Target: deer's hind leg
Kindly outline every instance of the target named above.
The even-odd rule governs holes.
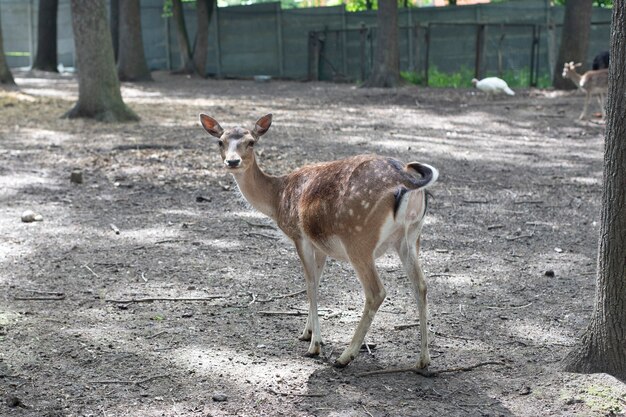
[[[312,245],[314,244],[305,239],[296,243],[296,248],[303,267],[306,284],[307,295],[309,303],[309,310],[306,324],[302,334],[299,339],[311,342],[308,350],[305,356],[316,356],[320,354],[322,342],[318,311],[318,294],[319,284],[327,256]]]
[[[357,355],[378,309],[386,297],[386,292],[377,272],[372,253],[366,255],[362,253],[348,253],[349,258],[352,265],[363,288],[365,296],[365,303],[363,312],[350,344],[335,362],[335,367],[344,367],[350,363]]]
[[[398,243],[396,249],[410,280],[413,285],[414,292],[417,300],[419,315],[420,339],[421,343],[420,356],[416,366],[419,368],[424,368],[428,366],[430,362],[430,357],[428,347],[428,316],[427,293],[427,286],[422,268],[419,262],[418,256],[420,244],[421,223],[407,227],[405,235],[405,239]]]

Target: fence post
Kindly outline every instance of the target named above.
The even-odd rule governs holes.
[[[313,32],[309,32],[309,70],[308,77],[309,81],[319,81],[319,70],[320,54],[320,50],[318,36],[317,32],[311,31]]]
[[[364,23],[361,21],[361,26],[359,30],[360,46],[360,74],[361,82],[365,82],[366,72],[365,68],[366,64],[365,44],[366,42],[366,32],[367,30]]]
[[[277,47],[278,49],[277,54],[278,68],[280,78],[284,77],[283,39],[282,28],[282,16],[281,3],[277,1],[276,6],[276,26]]]
[[[222,67],[222,57],[220,39],[220,32],[219,28],[220,24],[220,17],[219,8],[216,1],[215,3],[216,27],[216,50],[217,58],[216,62],[217,70],[217,75],[219,79],[223,76]]]
[[[347,48],[347,18],[346,13],[345,3],[343,4],[342,15],[342,52],[343,72],[345,77],[348,78],[348,60],[347,62],[348,57]]]
[[[485,24],[480,24],[477,26],[476,41],[475,69],[475,77],[479,79],[482,78],[482,65],[484,49],[485,39]]]
[[[429,54],[430,50],[431,32],[431,23],[428,23],[425,34],[426,47],[425,52],[424,78],[425,87],[429,85]]]
[[[416,21],[414,28],[414,62],[414,69],[413,69],[417,74],[419,71],[420,49],[420,42],[419,35],[420,23]]]
[[[410,6],[408,9],[408,16],[407,35],[408,57],[408,63],[407,67],[408,71],[414,71],[416,67],[414,58],[413,53],[414,51],[412,27],[412,14]]]
[[[532,36],[531,53],[529,85],[531,87],[536,87],[538,83],[539,65],[539,52],[540,42],[539,44],[540,36],[540,26],[536,24],[532,26]]]

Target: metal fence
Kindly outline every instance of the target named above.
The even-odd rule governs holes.
[[[401,69],[415,74],[425,85],[429,85],[429,70],[433,69],[445,72],[452,72],[463,69],[477,78],[482,78],[486,75],[502,76],[507,73],[524,73],[528,86],[537,86],[540,75],[551,75],[548,49],[551,37],[561,30],[561,25],[553,25],[526,23],[488,23],[432,22],[424,24],[417,23],[412,26],[400,27],[401,39]],[[365,80],[369,75],[373,66],[373,53],[377,29],[363,25],[357,29],[313,31],[309,33],[309,58],[308,79],[313,80],[323,80],[344,81]],[[609,32],[610,21],[591,23],[596,32]],[[590,53],[595,54],[603,49],[599,41]]]
[[[213,14],[210,26],[207,66],[208,75],[223,77],[246,77],[261,74],[290,79],[363,80],[369,74],[376,34],[376,11],[347,12],[343,6],[300,9],[281,9],[279,2],[219,8]],[[550,7],[545,0],[513,0],[491,4],[436,8],[400,8],[399,13],[400,70],[415,72],[428,78],[428,68],[447,73],[467,69],[478,74],[527,69],[535,83],[539,74],[550,74],[555,61],[563,15],[563,7]],[[31,66],[36,48],[38,0],[0,0],[0,11],[5,51],[11,67]],[[151,70],[176,69],[180,61],[174,25],[169,18],[163,16],[163,0],[141,0],[142,26],[146,59]],[[65,66],[74,66],[74,55],[69,0],[60,0],[58,18],[58,46],[59,62]],[[589,54],[589,62],[596,53],[608,49],[611,10],[594,8]],[[192,3],[185,3],[185,19],[192,40],[196,31],[196,18]]]

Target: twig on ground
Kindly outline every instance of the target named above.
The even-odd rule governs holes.
[[[534,303],[530,302],[528,303],[523,305],[511,306],[502,306],[504,307],[498,306],[486,306],[486,308],[491,309],[515,309],[524,308],[529,306],[533,304]]]
[[[110,227],[116,235],[119,235],[120,234],[120,230],[119,229],[115,224],[112,223],[109,225]]]
[[[524,238],[530,238],[534,236],[534,231],[528,234],[524,234],[517,236],[510,236],[504,238],[507,240],[512,241]]]
[[[245,222],[249,225],[254,227],[265,228],[275,230],[275,228],[274,226],[270,224],[255,223],[244,219]]]
[[[415,323],[411,323],[407,324],[399,325],[394,326],[394,330],[403,330],[419,326],[419,322]]]
[[[303,289],[298,291],[286,294],[281,295],[273,296],[267,299],[257,299],[255,295],[253,294],[252,293],[253,299],[252,303],[251,304],[255,302],[264,303],[270,302],[275,300],[287,298],[299,295],[305,293],[306,293],[306,289]]]
[[[31,292],[35,294],[55,295],[58,296],[64,295],[64,293],[60,291],[51,291],[39,290],[27,288],[21,288],[21,290]]]
[[[266,311],[259,311],[258,314],[263,315],[269,316],[282,315],[295,316],[299,316],[306,315],[306,313],[301,311],[273,311],[270,310]]]
[[[90,381],[90,383],[95,384],[118,384],[131,385],[135,385],[139,386],[143,388],[142,385],[152,381],[159,378],[168,378],[171,376],[166,374],[163,375],[159,375],[147,378],[139,381],[127,380],[110,380],[94,381]]]
[[[215,296],[201,297],[160,297],[138,298],[133,298],[124,300],[108,299],[104,300],[107,302],[123,304],[134,303],[138,303],[160,301],[181,301],[183,302],[188,301],[192,302],[199,301],[209,301],[220,298],[227,298],[229,295],[213,295]]]
[[[502,228],[504,228],[504,225],[499,224],[495,224],[493,225],[489,225],[487,226],[487,230],[492,230]]]
[[[453,276],[453,274],[447,273],[436,273],[434,274],[428,274],[428,277],[448,277]]]
[[[486,200],[463,200],[463,203],[470,204],[487,204],[490,202]]]
[[[385,369],[357,374],[358,377],[371,376],[376,375],[398,373],[411,372],[427,377],[435,377],[444,373],[465,372],[470,371],[483,366],[492,365],[504,366],[506,362],[498,361],[485,361],[470,366],[449,368],[439,370],[431,371],[427,369],[420,369],[415,367],[399,368]]]
[[[145,281],[143,282],[148,282],[148,279],[145,277],[145,273],[143,271],[141,274],[141,278]]]
[[[543,200],[527,200],[523,201],[514,201],[514,204],[542,204],[543,202]]]
[[[185,239],[165,239],[167,240],[163,240],[154,242],[154,244],[172,243],[176,243],[188,241]]]
[[[86,269],[90,271],[96,278],[100,278],[98,274],[93,271],[89,266],[85,264],[86,265],[83,265]]]
[[[257,232],[243,232],[248,236],[256,236],[263,237],[269,239],[276,240],[280,239],[278,237],[261,233]]]
[[[63,300],[66,298],[65,294],[62,294],[58,296],[42,297],[24,297],[16,296],[15,295],[14,300],[30,301],[56,301]]]
[[[268,392],[275,395],[284,396],[288,396],[309,397],[323,397],[327,395],[328,394],[322,393],[298,393],[282,392],[276,391],[272,388],[268,388]]]
[[[165,334],[168,332],[166,331],[162,331],[157,333],[156,333],[152,335],[146,336],[146,339],[150,339],[155,338],[163,334]]]
[[[374,417],[373,416],[365,406],[366,405],[362,404],[362,408],[364,409],[365,413],[369,415],[370,417]]]

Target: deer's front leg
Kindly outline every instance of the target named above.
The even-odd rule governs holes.
[[[579,115],[579,120],[584,120],[586,117],[588,106],[590,99],[590,93],[586,93],[583,110],[580,116]]]
[[[322,342],[318,313],[318,291],[320,279],[326,260],[326,255],[317,249],[307,240],[296,243],[296,248],[303,267],[306,284],[307,295],[309,302],[309,310],[306,324],[302,334],[299,339],[302,340],[310,340],[310,345],[306,355],[309,356],[316,356],[320,354]]]

